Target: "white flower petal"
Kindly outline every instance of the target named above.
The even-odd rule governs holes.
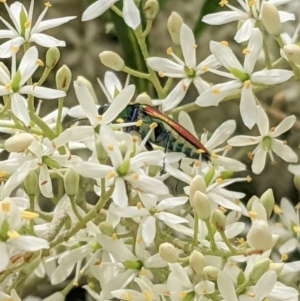
[[[259,147],[258,146],[257,151],[254,156],[252,166],[251,164],[252,171],[256,174],[258,174],[264,169],[266,160],[266,154],[267,154],[264,150],[260,144]]]
[[[12,57],[15,53],[16,52],[12,51],[13,47],[20,48],[20,47],[25,41],[23,37],[16,37],[0,45],[0,57],[3,58],[7,58]]]
[[[44,196],[48,198],[52,198],[53,196],[52,183],[48,169],[46,165],[44,163],[40,168],[39,181],[39,185],[41,192]]]
[[[24,94],[29,94],[34,96],[38,98],[51,99],[59,98],[61,97],[65,97],[66,95],[66,93],[64,91],[48,88],[37,86],[31,85],[33,86],[23,86],[19,91],[19,93]]]
[[[175,63],[168,59],[156,57],[152,57],[147,59],[147,64],[154,70],[159,72],[160,71],[166,76],[170,77],[179,78],[185,77],[186,75],[183,69],[184,66],[182,66],[177,63]]]
[[[245,125],[250,129],[252,129],[252,128],[256,122],[257,116],[256,100],[252,90],[251,84],[250,87],[245,87],[245,86],[242,88],[240,106],[240,110],[242,119]]]
[[[115,94],[117,90],[119,92],[123,90],[121,83],[115,73],[111,71],[106,71],[104,77],[104,85],[108,93],[112,99],[115,98]]]
[[[256,22],[256,20],[252,18],[248,18],[242,25],[237,32],[234,38],[234,39],[237,43],[241,43],[248,40],[251,36],[251,34]]]
[[[211,85],[200,77],[201,76],[197,76],[193,78],[193,83],[197,90],[199,94],[200,94],[207,90],[211,87]]]
[[[189,222],[184,218],[178,216],[167,212],[158,212],[160,213],[156,213],[155,216],[156,218],[162,220],[160,221],[166,222],[170,224],[187,223]]]
[[[139,189],[140,190],[145,193],[151,193],[157,195],[162,195],[170,193],[168,188],[162,181],[152,177],[144,176],[139,175],[137,178],[129,176],[124,178],[129,181],[134,185],[136,185]]]
[[[209,192],[208,195],[209,199],[213,201],[219,205],[225,208],[236,211],[240,212],[241,211],[241,207],[235,204],[229,200],[219,194],[213,192]]]
[[[113,200],[116,205],[122,208],[126,207],[128,204],[128,199],[125,182],[122,178],[116,178],[115,183],[115,187],[113,192],[112,197]]]
[[[280,157],[287,162],[294,163],[298,162],[298,158],[296,154],[289,146],[284,144],[283,142],[276,139],[272,139],[272,150]]]
[[[288,170],[292,173],[296,175],[300,175],[300,165],[289,165],[288,168]]]
[[[260,106],[257,106],[257,124],[259,131],[262,137],[268,134],[269,130],[269,120],[267,114],[266,114],[264,109]]]
[[[98,0],[88,7],[84,12],[82,16],[82,21],[86,21],[94,19],[102,14],[116,2],[119,0]]]
[[[225,11],[227,12],[222,12],[210,14],[207,15],[202,18],[202,22],[212,25],[220,25],[225,24],[230,22],[239,20],[243,19],[247,19],[249,17],[247,14],[240,11]]]
[[[240,146],[251,145],[259,143],[261,141],[261,137],[244,136],[240,135],[242,136],[236,136],[228,140],[227,143],[232,146]]]
[[[233,283],[230,277],[228,274],[222,271],[219,271],[218,274],[217,285],[218,283],[218,288],[220,292],[223,299],[227,301],[238,301]]]
[[[130,168],[131,170],[135,170],[144,166],[153,165],[154,165],[158,166],[160,161],[162,161],[166,155],[163,151],[159,150],[155,150],[153,151],[140,153],[132,158],[130,162]]]
[[[18,238],[10,239],[9,240],[10,245],[19,250],[35,251],[43,249],[48,249],[50,248],[48,242],[44,239],[32,236],[19,236]]]
[[[260,30],[258,28],[254,28],[252,31],[250,39],[247,48],[250,52],[250,53],[245,55],[244,66],[246,73],[251,74],[253,71],[256,62],[261,52],[263,43],[263,37]]]
[[[251,82],[260,83],[262,83],[268,85],[272,85],[281,83],[286,81],[291,78],[294,74],[292,71],[286,70],[277,69],[273,69],[271,70],[264,70],[256,72],[254,72],[251,76]]]
[[[69,16],[71,17],[54,18],[49,20],[41,21],[38,25],[36,29],[37,30],[33,30],[36,28],[32,28],[32,33],[39,32],[41,32],[45,30],[59,26],[68,22],[76,18],[76,16]]]
[[[144,219],[143,218],[142,227],[142,236],[145,243],[146,247],[150,245],[154,240],[156,232],[156,220],[154,216],[149,216]]]
[[[180,28],[180,43],[186,67],[195,68],[196,66],[195,41],[194,35],[192,31],[187,25],[183,23]]]
[[[289,130],[294,124],[296,120],[296,117],[294,115],[286,117],[284,120],[283,119],[277,127],[275,127],[274,131],[269,134],[273,137],[276,137],[281,135],[283,133]]]
[[[184,111],[180,111],[179,115],[178,116],[178,121],[180,125],[181,125],[190,132],[193,136],[197,138],[198,137],[196,132],[192,121],[189,115]]]
[[[34,42],[39,45],[45,47],[49,48],[52,47],[65,47],[66,45],[65,41],[59,40],[53,37],[46,34],[38,33],[33,33],[30,38],[30,42]]]
[[[223,166],[226,170],[236,171],[241,171],[246,170],[246,166],[242,163],[237,160],[230,158],[218,155],[215,159],[215,157],[211,157],[212,162],[217,165],[219,166]]]
[[[6,268],[8,265],[10,260],[8,252],[7,245],[5,242],[0,241],[0,252],[1,256],[0,265],[0,272],[1,272],[6,269]]]
[[[133,0],[123,0],[123,14],[124,20],[127,25],[134,30],[139,26],[141,22],[140,15],[139,11],[136,5]]]
[[[79,174],[85,177],[98,179],[101,178],[105,177],[108,173],[109,172],[113,170],[113,167],[105,165],[92,163],[90,162],[78,162],[74,167]]]
[[[12,111],[17,118],[23,122],[25,126],[29,126],[30,120],[29,114],[27,110],[27,103],[24,97],[17,93],[15,93],[11,95],[11,105]]]
[[[162,211],[168,209],[174,208],[178,206],[180,206],[184,204],[188,201],[188,198],[186,197],[172,197],[163,200],[156,206],[156,210],[158,211]]]
[[[280,20],[280,23],[283,23],[289,21],[294,21],[295,19],[295,15],[293,13],[289,13],[284,11],[278,11]]]

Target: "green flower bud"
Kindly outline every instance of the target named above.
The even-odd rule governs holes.
[[[41,300],[44,301],[64,301],[65,299],[65,295],[60,292],[56,292],[51,295]]]
[[[125,176],[127,173],[130,167],[130,160],[125,160],[127,161],[124,161],[118,169],[117,172],[120,177]]]
[[[239,285],[243,284],[246,280],[245,274],[244,273],[242,269],[241,269],[237,277],[237,285]]]
[[[275,36],[279,35],[281,32],[281,24],[278,10],[277,9],[274,5],[268,2],[262,2],[260,12],[260,16],[263,23],[268,33]]]
[[[196,192],[196,191],[200,191],[203,193],[207,192],[206,191],[206,184],[202,176],[198,175],[196,175],[192,180],[190,184],[189,196],[190,202],[193,208],[193,202],[194,196]]]
[[[298,191],[300,191],[300,175],[295,175],[293,179],[294,183],[295,186]]]
[[[136,261],[128,260],[123,262],[122,261],[123,266],[127,269],[140,270],[143,266],[142,262],[140,261]]]
[[[299,45],[291,44],[290,45],[286,45],[283,47],[283,51],[289,61],[291,61],[299,65],[300,65],[300,47]]]
[[[154,20],[157,15],[159,11],[159,2],[158,4],[157,0],[149,0],[147,1],[146,2],[144,8],[145,15],[148,20]]]
[[[211,217],[211,222],[215,227],[218,232],[224,232],[226,225],[226,218],[223,212],[222,211],[218,209],[214,209],[212,212]]]
[[[255,283],[260,279],[262,275],[268,271],[270,267],[270,259],[268,258],[261,258],[256,261],[249,275],[249,279]]]
[[[82,76],[78,76],[77,79],[77,81],[82,82],[87,87],[93,98],[95,103],[98,103],[98,101],[95,91],[91,82],[84,77]]]
[[[271,149],[272,145],[272,138],[268,136],[264,136],[266,137],[263,137],[262,142],[263,149],[267,152]]]
[[[23,187],[25,191],[28,196],[34,196],[38,194],[39,192],[39,183],[37,175],[35,171],[31,170],[28,174],[23,183]]]
[[[194,250],[190,256],[189,259],[189,263],[192,268],[195,272],[197,274],[203,275],[203,268],[205,267],[206,263],[204,255],[201,252]]]
[[[175,45],[179,46],[180,44],[180,30],[182,23],[183,25],[183,20],[179,14],[175,12],[172,12],[169,18],[168,17],[167,28],[168,30],[172,40]]]
[[[271,231],[269,226],[267,222],[263,220],[254,220],[250,229],[247,235],[247,241],[250,247],[256,250],[264,251],[269,250],[272,246],[273,244]]]
[[[4,147],[7,152],[22,152],[26,150],[30,145],[35,138],[34,137],[34,136],[28,133],[19,133],[7,139],[4,143]]]
[[[194,291],[190,291],[192,292],[186,293],[187,294],[183,297],[182,301],[191,301],[193,300],[195,296],[195,292]],[[181,295],[180,292],[179,294]]]
[[[15,92],[18,92],[20,83],[22,78],[21,75],[20,71],[17,71],[15,74],[11,83],[12,90]]]
[[[114,230],[112,224],[110,222],[106,221],[102,222],[101,222],[99,226],[101,233],[102,233],[110,237],[114,234]]]
[[[224,180],[232,178],[232,177],[234,173],[234,172],[230,170],[226,170],[220,173],[220,175],[221,179]]]
[[[60,58],[60,52],[58,48],[56,47],[53,47],[49,48],[46,54],[46,67],[52,70],[56,65]]]
[[[90,245],[91,250],[94,251],[101,249],[101,245],[96,241],[93,241]]]
[[[208,280],[212,281],[216,281],[218,276],[219,269],[213,266],[207,266],[203,268],[204,275],[205,275]]]
[[[177,251],[174,246],[170,243],[162,243],[159,247],[159,253],[162,259],[168,262],[169,263],[174,263],[178,261],[179,259]]]
[[[207,173],[206,172],[204,179],[207,187],[210,184],[215,174],[215,167],[212,166]]]
[[[122,58],[117,54],[111,51],[102,51],[104,52],[100,53],[99,57],[102,64],[111,69],[117,71],[121,71],[124,69],[125,65],[125,64]]]
[[[201,192],[202,191],[196,191],[192,203],[195,210],[198,216],[198,218],[202,220],[203,221],[208,221],[210,217],[211,213],[210,202],[206,194]]]
[[[57,71],[56,76],[56,86],[58,90],[63,90],[61,91],[67,92],[69,88],[72,78],[72,74],[70,69],[65,65],[64,65]]]
[[[229,70],[231,74],[235,76],[235,77],[239,79],[243,82],[244,82],[250,79],[249,75],[235,68],[230,68],[227,70]]]
[[[70,166],[67,170],[64,176],[64,184],[65,190],[67,194],[69,197],[73,197],[77,195],[79,187],[79,182],[80,178],[78,173],[75,170],[73,166]]]
[[[54,160],[49,157],[45,156],[42,157],[42,162],[51,168],[56,169],[58,169],[62,167]]]
[[[270,188],[264,192],[260,198],[260,201],[263,205],[266,211],[268,219],[270,217],[273,211],[274,206],[275,204],[275,200],[273,192],[274,191]]]
[[[1,225],[0,223],[0,240],[5,242],[8,238],[9,238],[7,234],[9,230],[10,226],[7,220],[5,219],[2,223]]]

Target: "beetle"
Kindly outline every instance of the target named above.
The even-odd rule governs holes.
[[[149,150],[153,150],[152,144],[159,146],[165,149],[165,151],[176,152],[183,152],[188,158],[199,159],[199,155],[201,154],[201,158],[206,161],[210,161],[210,153],[198,139],[186,129],[169,117],[150,105],[135,103],[129,103],[125,109],[119,114],[117,119],[121,119],[125,122],[135,122],[142,120],[142,126],[131,126],[123,129],[128,132],[132,130],[137,132],[141,135],[142,139],[146,136],[150,129],[150,124],[156,123],[157,125],[145,146]],[[99,107],[98,112],[101,116],[108,108],[110,104],[107,104]]]

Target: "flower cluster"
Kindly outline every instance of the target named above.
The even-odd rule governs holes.
[[[0,19],[8,29],[0,30],[0,39],[6,39],[0,46],[0,59],[9,59],[10,68],[0,61],[0,94],[3,100],[0,110],[0,131],[8,136],[0,145],[3,159],[0,163],[0,300],[22,300],[22,289],[32,290],[31,277],[39,277],[49,284],[65,286],[44,300],[64,300],[73,287],[80,285],[96,300],[240,301],[244,300],[295,301],[300,297],[297,285],[300,261],[285,262],[290,252],[300,252],[299,203],[295,209],[287,197],[282,199],[279,207],[271,187],[258,198],[256,190],[249,196],[248,184],[252,179],[247,170],[249,164],[238,156],[245,153],[245,146],[256,146],[247,156],[253,161],[250,168],[254,176],[264,172],[268,154],[273,165],[278,157],[289,163],[297,163],[298,157],[293,148],[286,144],[290,130],[299,128],[296,116],[283,113],[267,105],[262,92],[272,86],[300,78],[300,48],[297,42],[298,25],[292,38],[282,28],[281,23],[295,20],[294,14],[277,10],[277,6],[299,0],[237,1],[244,11],[223,0],[218,4],[228,10],[203,16],[202,21],[211,25],[225,24],[232,21],[241,21],[234,38],[237,43],[245,42],[243,64],[226,41],[209,41],[209,54],[200,63],[196,63],[197,38],[178,13],[173,12],[166,23],[173,45],[167,51],[168,58],[149,55],[148,35],[160,9],[158,0],[137,1],[131,0],[97,0],[83,12],[82,21],[89,21],[109,10],[118,15],[130,29],[132,49],[140,49],[139,61],[147,67],[144,71],[131,68],[121,56],[109,50],[99,54],[100,63],[114,71],[127,73],[126,83],[122,84],[116,73],[109,71],[98,82],[108,102],[100,105],[92,83],[81,75],[72,81],[72,71],[65,65],[59,67],[60,47],[66,43],[41,32],[71,21],[75,16],[43,21],[51,4],[47,3],[34,24],[34,0],[30,2],[29,10],[18,1],[9,5],[3,0],[2,4],[11,20]],[[197,120],[195,126],[188,113],[233,99],[239,100],[241,124],[228,116],[210,132],[205,129],[199,135]],[[57,109],[42,118],[39,113],[43,99],[57,99]],[[300,165],[290,164],[287,168],[294,176],[294,186],[300,192]],[[280,49],[280,57],[273,61],[268,50],[268,39],[273,39]],[[74,89],[78,104],[72,108],[63,107],[69,89]],[[191,86],[195,86],[197,95],[189,104],[181,105]],[[54,88],[45,87],[44,82],[57,66]],[[235,135],[237,129],[252,130],[256,124],[259,134]],[[270,128],[269,112],[277,116],[278,125]],[[45,58],[39,58],[39,45],[48,48]],[[64,119],[67,115],[75,120],[65,125]],[[240,153],[230,152],[233,147],[242,147]],[[229,78],[227,82],[218,82],[219,76]],[[213,79],[213,83],[207,81],[208,73]],[[133,83],[132,76],[141,79]],[[279,68],[281,60],[286,68]]]

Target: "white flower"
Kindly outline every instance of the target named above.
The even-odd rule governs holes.
[[[60,18],[44,21],[42,21],[49,7],[51,6],[49,2],[45,4],[45,8],[38,18],[34,26],[32,21],[34,5],[34,0],[32,0],[30,6],[29,13],[23,4],[19,2],[14,2],[9,8],[5,0],[3,1],[9,15],[13,23],[14,27],[1,17],[0,16],[0,20],[7,26],[8,30],[0,30],[0,39],[7,38],[12,39],[0,45],[0,57],[5,58],[12,56],[13,52],[10,50],[14,47],[19,47],[23,44],[27,42],[34,42],[39,45],[50,48],[50,47],[65,46],[65,42],[56,39],[48,35],[40,33],[48,29],[56,27],[65,23],[77,17],[74,16],[72,17],[66,17]]]
[[[180,206],[186,203],[188,199],[187,197],[172,197],[164,199],[157,204],[158,197],[154,195],[140,194],[141,201],[145,207],[144,209],[139,202],[136,206],[129,206],[125,208],[120,208],[115,210],[114,213],[122,217],[129,218],[142,217],[139,227],[141,228],[142,237],[146,245],[149,246],[153,241],[155,237],[156,233],[156,226],[158,221],[166,222],[169,224],[187,223],[187,220],[174,214],[164,211]]]
[[[1,237],[0,246],[1,259],[0,264],[0,271],[5,270],[10,263],[10,257],[15,255],[24,251],[35,251],[49,248],[48,242],[45,240],[34,236],[19,234],[18,231],[22,231],[22,226],[26,224],[28,220],[32,220],[38,216],[37,214],[30,212],[26,211],[22,211],[8,198],[7,198],[0,202],[0,233]]]
[[[27,102],[25,98],[20,94],[28,94],[39,98],[52,99],[66,96],[65,92],[53,89],[42,87],[35,85],[26,85],[27,80],[31,77],[38,67],[38,53],[37,48],[34,46],[27,50],[22,59],[19,66],[18,70],[16,70],[16,54],[13,55],[12,70],[10,76],[0,67],[0,96],[10,95],[11,99],[11,108],[14,115],[28,126],[30,121],[29,114],[27,110]]]
[[[141,22],[139,10],[133,0],[123,0],[123,17],[125,22],[130,28],[135,29],[139,26]],[[82,19],[82,21],[86,21],[94,19],[102,14],[119,0],[98,0],[87,8],[83,14]]]
[[[10,295],[8,295],[2,292],[0,292],[0,301],[4,301],[8,300],[15,301],[22,301],[18,294],[17,293],[15,289],[12,289],[10,293]]]
[[[227,96],[241,88],[241,95],[240,108],[241,116],[245,125],[250,129],[254,126],[257,117],[256,102],[256,98],[253,89],[258,82],[267,85],[272,85],[284,82],[293,76],[293,71],[276,69],[253,72],[254,67],[257,60],[262,49],[263,39],[261,32],[257,29],[253,29],[247,48],[242,51],[245,55],[244,66],[242,66],[228,46],[227,42],[218,43],[213,41],[210,42],[210,50],[220,62],[230,73],[214,70],[210,70],[210,71],[219,75],[227,77],[234,80],[224,83],[218,84],[210,88],[200,95],[196,100],[197,105],[206,107],[212,105],[216,106]]]
[[[256,148],[252,151],[251,155],[253,155],[252,171],[256,174],[259,174],[264,168],[266,159],[266,155],[269,154],[272,162],[276,162],[273,156],[273,151],[280,157],[285,161],[294,163],[298,161],[297,155],[294,152],[287,144],[286,146],[286,141],[281,141],[275,138],[287,131],[292,127],[296,120],[296,116],[290,116],[285,118],[277,127],[269,129],[269,122],[268,117],[264,110],[259,106],[257,106],[257,125],[261,136],[256,137],[248,136],[237,136],[232,138],[227,141],[230,145],[234,146],[238,146],[251,145],[258,144]]]
[[[110,127],[103,125],[102,124],[100,132],[100,140],[102,145],[112,162],[113,166],[106,165],[89,162],[82,162],[75,165],[76,171],[83,176],[96,179],[107,177],[108,179],[114,179],[114,191],[112,197],[115,204],[123,208],[127,206],[128,199],[125,182],[126,181],[132,184],[134,189],[135,188],[145,193],[154,193],[158,195],[168,194],[168,189],[162,181],[148,176],[143,172],[142,167],[150,165],[159,165],[159,163],[165,156],[164,152],[157,150],[158,151],[145,152],[132,156],[132,151],[133,147],[132,136],[128,134],[120,132],[113,132]],[[119,141],[124,141],[127,149],[125,155],[121,152],[119,145]]]
[[[217,69],[220,65],[216,58],[212,55],[197,65],[196,64],[196,47],[194,35],[191,29],[183,23],[180,29],[180,43],[184,59],[184,62],[169,49],[167,53],[171,55],[175,59],[176,63],[168,59],[156,57],[148,58],[147,63],[153,70],[158,71],[160,76],[164,76],[176,78],[183,78],[168,95],[164,101],[162,101],[162,105],[163,111],[171,110],[181,102],[185,95],[192,81],[199,93],[200,94],[211,86],[199,76],[203,74],[209,69]]]
[[[228,11],[210,14],[203,17],[202,21],[208,24],[215,25],[220,25],[228,23],[234,21],[244,21],[241,26],[238,30],[234,38],[238,43],[240,43],[249,40],[253,28],[254,28],[257,21],[260,20],[260,13],[261,5],[262,1],[258,0],[254,1],[242,0],[238,0],[239,3],[244,11],[241,10],[231,5],[229,5],[227,0],[222,0],[219,4],[223,7],[226,6],[233,11]],[[295,15],[293,14],[282,11],[278,11],[281,23],[292,20],[295,20]],[[276,6],[286,3],[293,1],[291,0],[280,0],[282,1],[274,0],[265,1]]]
[[[245,165],[238,161],[237,160],[226,157],[225,156],[229,147],[215,148],[225,142],[234,131],[236,127],[236,124],[234,120],[228,120],[220,125],[208,139],[208,133],[207,131],[202,134],[200,142],[204,145],[207,150],[212,154],[210,158],[213,163],[219,166],[222,166],[228,170],[235,171],[241,171],[246,169]],[[186,112],[182,111],[178,115],[178,120],[180,124],[196,137],[198,137],[193,124],[189,116]],[[220,152],[223,151],[223,155],[216,155],[216,153]],[[184,157],[183,162],[187,159]]]

